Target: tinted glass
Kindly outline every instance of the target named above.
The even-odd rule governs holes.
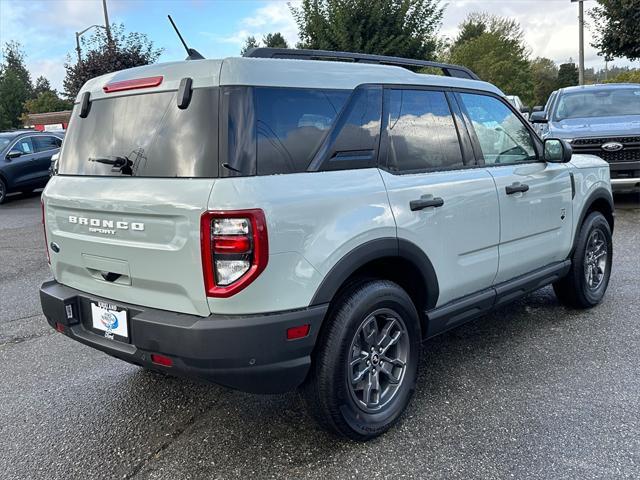
[[[34,153],[34,147],[32,141],[32,137],[24,137],[17,141],[11,149],[12,150],[16,150],[21,152],[24,154],[29,154]]]
[[[363,86],[356,89],[349,99],[334,128],[324,142],[322,148],[318,151],[314,160],[314,166],[323,170],[334,170],[372,167],[377,165],[377,151],[379,140],[382,110],[382,86]]]
[[[79,104],[74,107],[59,167],[59,174],[121,176],[119,169],[114,172],[112,165],[101,163],[95,159],[112,159],[116,157],[125,157],[131,161],[132,176],[161,177],[216,177],[218,173],[217,146],[217,108],[218,88],[203,89],[194,89],[191,101],[187,109],[178,109],[176,100],[177,92],[162,92],[131,95],[95,100],[91,102],[89,113],[86,118],[79,118]]]
[[[306,170],[314,154],[339,113],[349,95],[349,91],[282,88],[255,87],[254,92],[257,144],[257,171],[258,175],[302,172]]]
[[[640,115],[640,88],[636,87],[634,88],[608,88],[589,90],[585,90],[574,93],[564,93],[558,97],[555,107],[554,118],[558,121],[565,119],[579,118],[636,115]]]
[[[389,138],[388,155],[389,169],[396,171],[406,171],[432,169],[454,169],[463,167],[463,161],[456,127],[444,92],[416,90],[395,90],[387,90],[389,110]]]
[[[530,132],[519,118],[504,104],[499,100],[491,96],[464,93],[460,95],[470,118],[479,141],[484,159],[486,164],[496,164],[532,161],[538,159]]]
[[[34,147],[36,152],[39,152],[56,149],[60,147],[62,142],[59,138],[52,136],[37,136],[33,138]]]

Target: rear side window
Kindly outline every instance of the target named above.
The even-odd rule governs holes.
[[[435,91],[402,89],[390,89],[385,92],[388,108],[388,166],[390,170],[402,172],[435,169],[454,169],[464,167],[463,159],[456,127],[444,92]]]
[[[314,154],[334,122],[349,95],[349,91],[256,87],[254,91],[257,143],[257,175],[263,175],[302,172],[306,170]]]
[[[56,149],[61,146],[62,142],[59,138],[52,136],[37,136],[33,138],[34,147],[36,152],[41,152]]]

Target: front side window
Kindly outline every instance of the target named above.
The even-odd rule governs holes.
[[[457,130],[444,92],[406,89],[391,89],[386,92],[389,115],[388,120],[388,168],[393,171],[422,171],[432,169],[456,169],[464,166]]]
[[[522,121],[506,105],[496,98],[487,95],[462,93],[460,97],[472,123],[481,148],[485,164],[490,165],[537,161],[537,155],[531,134]]]
[[[15,150],[19,151],[23,154],[29,154],[34,153],[34,148],[31,137],[24,137],[17,141],[14,145],[11,150]]]

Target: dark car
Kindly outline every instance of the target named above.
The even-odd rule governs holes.
[[[640,191],[640,84],[607,84],[565,88],[558,91],[548,110],[544,112],[537,112],[532,116],[531,121],[540,125],[542,136],[546,138],[561,138],[569,141],[576,153],[597,155],[610,164],[611,180],[614,191]]]
[[[50,176],[51,157],[60,151],[63,135],[59,133],[43,132],[28,130],[18,130],[20,131],[4,132],[0,133],[0,203],[4,202],[8,193],[15,192],[28,192],[45,186]]]

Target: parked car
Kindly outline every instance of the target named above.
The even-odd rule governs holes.
[[[545,122],[539,122],[540,119],[545,119],[548,113],[551,109],[557,95],[558,91],[554,90],[549,96],[545,105],[543,106],[534,106],[530,115],[529,120],[534,124],[534,128],[540,136],[544,136]]]
[[[567,88],[559,90],[548,111],[541,115],[534,115],[532,121],[540,126],[543,137],[563,138],[570,142],[575,152],[596,155],[608,162],[611,170],[611,180],[614,191],[629,192],[640,192],[640,84],[606,84]]]
[[[335,52],[257,49],[249,57],[156,64],[108,74],[88,81],[77,95],[58,170],[43,193],[43,218],[53,279],[41,285],[42,310],[51,326],[71,338],[133,364],[172,374],[190,376],[251,392],[276,394],[301,386],[311,412],[327,429],[357,440],[368,440],[391,428],[404,411],[415,389],[421,342],[551,283],[560,301],[573,307],[588,308],[597,305],[605,295],[611,270],[614,212],[607,163],[591,155],[573,155],[568,143],[553,138],[543,142],[498,89],[462,67],[422,61]],[[440,67],[444,76],[415,73],[406,67]]]
[[[8,193],[20,191],[29,192],[35,189],[44,187],[48,181],[52,155],[58,152],[62,143],[62,136],[58,134],[28,130],[19,130],[0,133],[0,203],[4,202]]]
[[[509,102],[520,112],[521,112],[526,119],[529,119],[530,112],[530,108],[524,105],[519,96],[513,95],[507,95],[506,97]]]

